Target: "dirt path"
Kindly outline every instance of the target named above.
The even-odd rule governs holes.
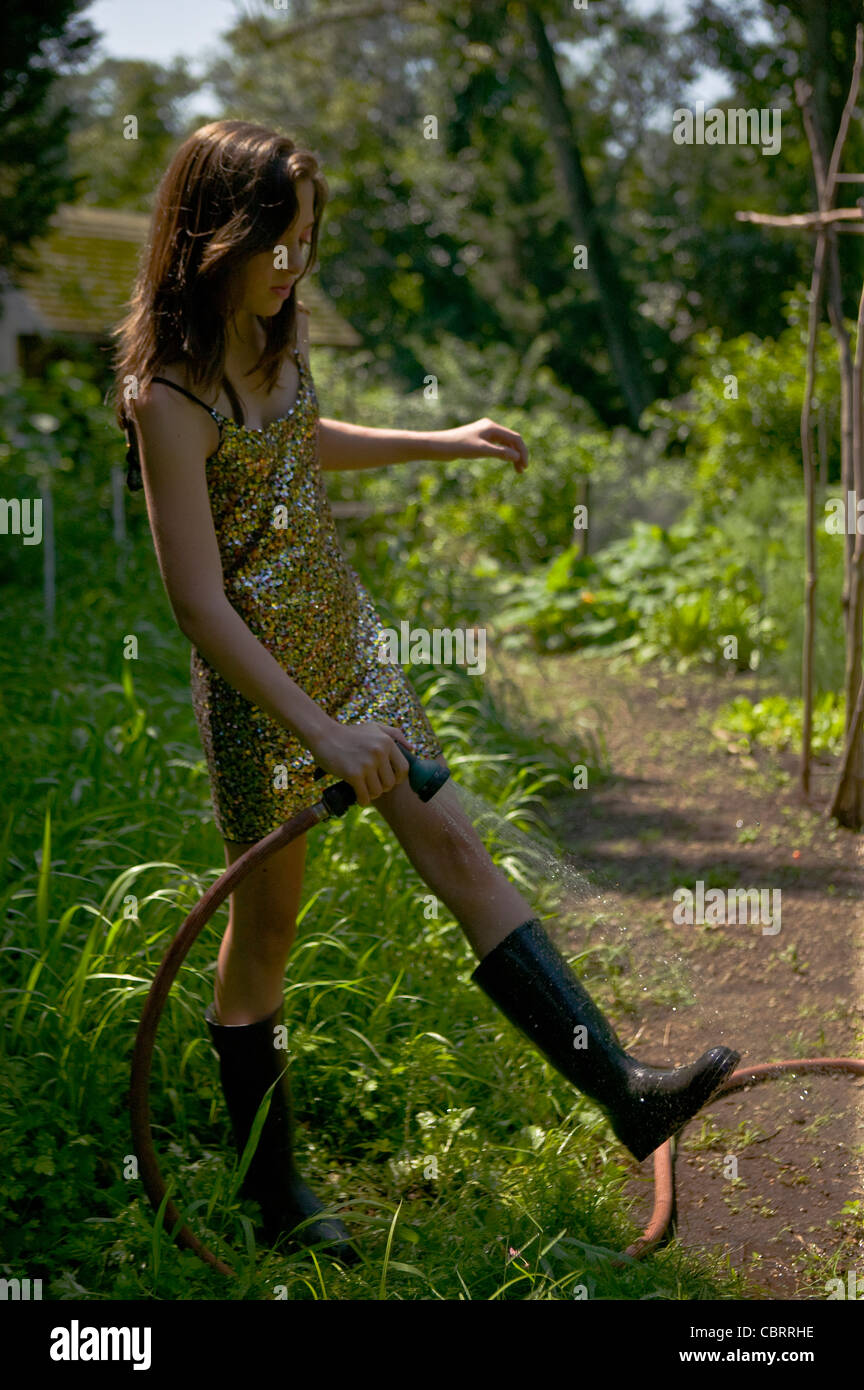
[[[816,768],[812,806],[803,805],[796,792],[796,753],[733,757],[709,731],[717,708],[735,695],[769,693],[755,676],[669,675],[579,654],[527,658],[493,652],[487,673],[499,696],[553,719],[564,744],[583,725],[603,734],[614,776],[555,802],[551,815],[574,865],[590,870],[604,887],[604,919],[578,899],[564,903],[560,933],[575,951],[590,942],[628,943],[621,975],[594,990],[614,1017],[624,1042],[642,1060],[666,1066],[683,1064],[718,1042],[737,1048],[743,1063],[822,1055],[864,1056],[864,910],[864,838],[838,829],[820,815],[833,779],[830,761]],[[826,1280],[856,1271],[859,1294],[864,1294],[864,1078],[804,1075],[773,1080],[712,1104],[678,1139],[678,1236],[686,1246],[720,1249],[736,1269],[750,1271],[754,1298],[826,1298]],[[759,921],[716,926],[673,924],[676,887],[695,888],[699,879],[709,888],[782,889],[780,930],[772,936]],[[653,1166],[651,1158],[635,1167],[631,1190],[640,1194],[633,1218],[650,1213]]]

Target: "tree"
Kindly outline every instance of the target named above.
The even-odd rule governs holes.
[[[203,121],[185,113],[183,104],[199,85],[182,58],[167,67],[151,61],[108,58],[86,73],[69,76],[61,85],[76,114],[69,141],[72,170],[81,180],[81,200],[99,206],[148,212],[157,185],[179,142]]]
[[[207,76],[231,113],[242,111],[286,123],[328,158],[335,194],[322,279],[330,295],[359,322],[396,366],[418,374],[408,341],[443,329],[483,342],[505,338],[524,352],[549,331],[549,365],[589,397],[606,420],[635,422],[652,392],[644,360],[646,340],[663,334],[637,317],[631,282],[620,273],[621,245],[608,238],[608,182],[595,200],[578,148],[550,37],[526,67],[527,18],[521,5],[455,0],[429,11],[424,6],[379,4],[293,9],[290,17],[244,20],[227,36],[234,53]],[[588,275],[573,273],[573,238],[588,244]],[[589,148],[597,126],[593,112],[581,123]],[[546,19],[535,5],[532,32],[537,39]],[[436,133],[430,138],[423,125],[434,118]],[[555,173],[564,174],[556,197]]]
[[[736,106],[763,108],[783,107],[783,163],[762,161],[764,171],[773,181],[765,186],[764,200],[755,186],[734,189],[734,208],[764,206],[774,211],[792,214],[819,201],[810,148],[795,110],[795,83],[802,80],[812,91],[811,107],[819,156],[826,167],[842,117],[855,53],[855,19],[862,14],[862,5],[845,0],[739,0],[727,7],[714,0],[698,0],[687,35],[697,54],[728,73],[734,85]],[[843,296],[857,297],[864,269],[864,248],[857,237],[849,239],[843,270]],[[851,123],[845,147],[845,161],[849,169],[864,169],[864,129],[859,119]],[[788,258],[791,243],[777,232],[766,235],[762,257]],[[804,237],[794,244],[800,280],[810,278],[810,249]],[[753,25],[757,18],[770,25],[770,35],[756,39]],[[758,312],[758,296],[753,296],[754,314]]]
[[[26,5],[7,4],[0,12],[0,231],[0,264],[8,273],[27,268],[32,258],[27,254],[33,241],[45,232],[57,205],[75,198],[79,184],[69,169],[67,145],[73,111],[59,97],[57,78],[65,71],[70,71],[87,60],[98,35],[89,22],[80,17],[81,0],[34,0]]]

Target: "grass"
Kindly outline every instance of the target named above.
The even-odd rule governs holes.
[[[634,1167],[598,1112],[520,1036],[469,979],[476,961],[453,915],[433,900],[374,808],[355,809],[311,834],[302,915],[286,978],[286,1008],[301,1171],[322,1197],[339,1204],[364,1258],[349,1272],[313,1252],[273,1253],[253,1243],[254,1204],[237,1200],[238,1173],[204,1016],[228,905],[209,922],[180,972],[158,1030],[151,1089],[154,1140],[171,1195],[198,1234],[238,1269],[230,1283],[173,1243],[144,1196],[130,1142],[127,1107],[131,1053],[141,1005],[164,951],[195,901],[224,867],[188,690],[188,647],[172,624],[149,554],[133,550],[118,581],[100,585],[97,556],[62,587],[55,639],[40,636],[36,593],[9,586],[3,616],[18,640],[3,643],[2,943],[0,1109],[5,1159],[0,1175],[1,1275],[42,1278],[47,1299],[325,1299],[392,1300],[733,1299],[747,1296],[747,1284],[722,1254],[687,1252],[675,1240],[643,1262],[611,1262],[640,1229],[622,1190]],[[529,727],[462,671],[414,671],[459,783],[498,812],[483,833],[495,860],[518,882],[557,935],[556,897],[529,843],[563,853],[534,813],[547,795],[567,787],[573,763],[599,764],[596,748],[561,746],[550,724]],[[606,1008],[616,949],[585,937],[577,968]],[[123,659],[130,634],[137,639],[138,660]]]

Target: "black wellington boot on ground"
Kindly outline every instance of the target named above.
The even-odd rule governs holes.
[[[282,1074],[272,1092],[270,1107],[240,1193],[258,1202],[262,1210],[264,1236],[271,1245],[282,1235],[290,1235],[300,1222],[325,1210],[324,1206],[303,1181],[295,1165],[293,1149],[293,1112],[287,1066],[287,1052],[275,1046],[275,1028],[282,1022],[284,1006],[280,1005],[272,1016],[250,1025],[227,1026],[217,1023],[212,1003],[204,1014],[220,1063],[220,1078],[231,1121],[237,1155],[242,1156],[258,1108],[268,1088]],[[326,1253],[348,1265],[358,1262],[359,1256],[344,1225],[336,1217],[327,1217],[304,1226],[293,1238],[304,1246],[325,1246]]]
[[[523,923],[493,948],[480,962],[471,977],[508,1019],[532,1041],[557,1070],[604,1110],[618,1139],[640,1161],[674,1134],[712,1098],[739,1062],[739,1054],[726,1047],[713,1047],[692,1064],[672,1069],[658,1069],[640,1063],[623,1050],[617,1036],[536,918]],[[573,1031],[581,1024],[586,1030],[587,1044],[579,1047]]]

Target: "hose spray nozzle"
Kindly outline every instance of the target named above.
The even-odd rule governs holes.
[[[395,740],[409,763],[409,785],[422,802],[428,802],[451,776],[450,770],[432,759],[422,758],[415,754],[400,740]],[[341,781],[322,792],[322,798],[332,816],[342,816],[356,801],[356,792],[348,782]],[[316,768],[314,775],[315,781],[326,775],[325,769]]]

